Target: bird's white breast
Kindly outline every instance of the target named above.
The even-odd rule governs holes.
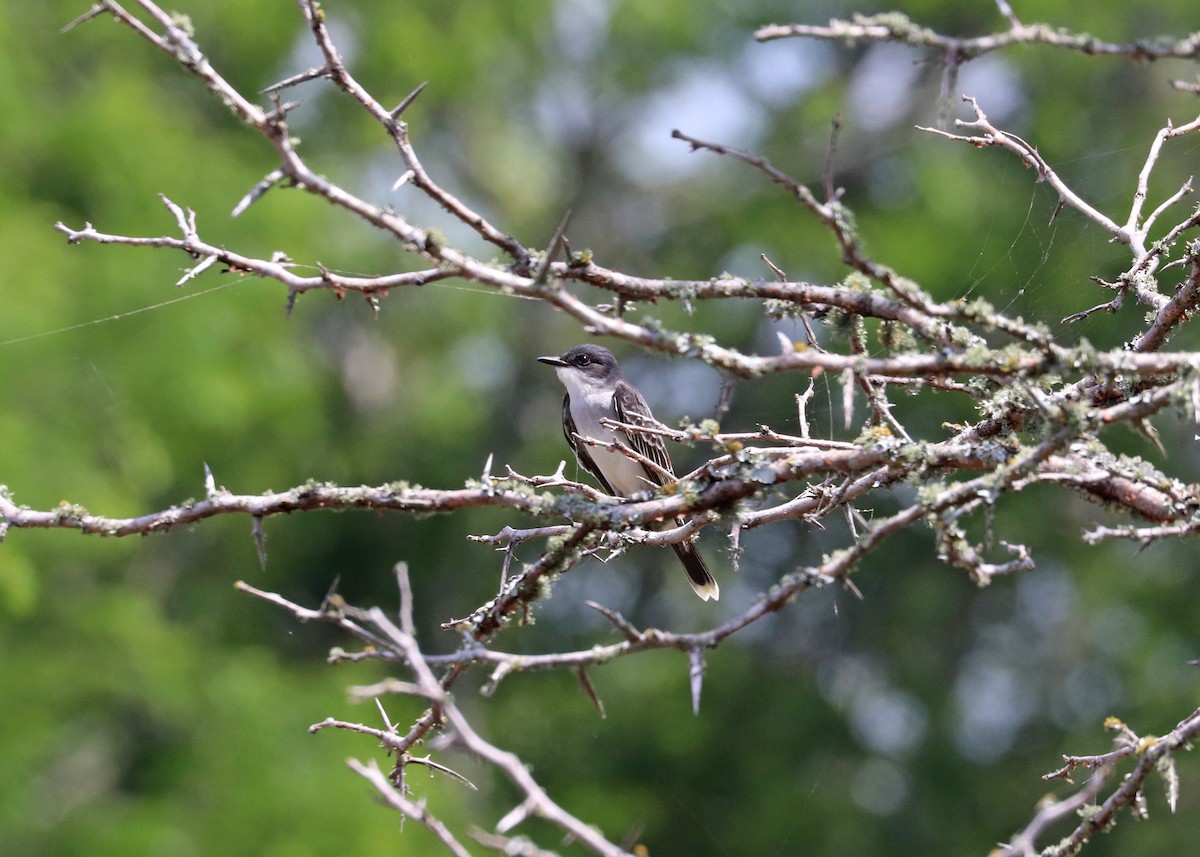
[[[598,384],[590,383],[576,372],[566,371],[560,368],[558,374],[570,397],[571,416],[575,423],[576,434],[604,442],[618,441],[627,446],[629,442],[624,432],[616,432],[600,423],[600,419],[617,419],[613,399],[613,391]],[[642,465],[623,453],[585,444],[585,449],[615,491],[624,497],[653,488]]]

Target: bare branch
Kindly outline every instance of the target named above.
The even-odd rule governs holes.
[[[393,787],[374,761],[363,763],[351,758],[346,764],[372,784],[385,803],[417,822],[431,831],[449,852],[457,857],[471,857],[470,853],[453,835],[444,823],[429,812],[423,802],[415,803],[409,800]]]
[[[1107,830],[1116,822],[1117,814],[1122,808],[1131,807],[1139,800],[1145,781],[1162,760],[1169,760],[1178,749],[1188,747],[1200,733],[1200,709],[1181,721],[1172,731],[1161,737],[1139,738],[1115,718],[1110,718],[1106,726],[1128,734],[1119,743],[1118,750],[1106,756],[1097,766],[1109,763],[1114,755],[1122,757],[1137,756],[1138,760],[1133,769],[1121,780],[1120,784],[1105,800],[1083,815],[1083,819],[1067,837],[1053,847],[1042,852],[1058,857],[1076,854],[1095,833]]]
[[[1068,186],[1049,165],[1034,146],[1014,134],[1004,132],[993,126],[974,98],[964,95],[963,99],[971,108],[977,117],[973,120],[955,120],[955,126],[962,128],[982,130],[982,135],[970,136],[951,134],[937,129],[919,126],[919,129],[951,139],[970,143],[976,147],[997,146],[1017,154],[1025,164],[1034,169],[1039,180],[1049,183],[1059,195],[1059,199],[1103,227],[1122,243],[1132,243],[1133,233],[1087,203]]]
[[[919,26],[902,14],[894,12],[877,15],[856,15],[849,21],[835,19],[827,26],[797,24],[764,26],[755,32],[755,38],[761,41],[798,37],[840,41],[851,44],[866,42],[896,42],[918,47],[934,49],[946,54],[956,54],[967,60],[1014,45],[1039,44],[1076,51],[1088,55],[1125,56],[1142,62],[1170,58],[1194,59],[1200,55],[1200,33],[1177,40],[1166,38],[1126,44],[1106,42],[1085,34],[1074,34],[1046,24],[1021,24],[1006,2],[1000,1],[1000,10],[1010,24],[1010,30],[985,36],[961,39],[943,35]]]

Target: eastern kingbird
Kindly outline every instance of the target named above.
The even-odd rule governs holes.
[[[627,497],[651,490],[665,483],[665,474],[674,475],[670,458],[660,434],[629,433],[602,425],[601,420],[606,419],[637,426],[655,426],[656,422],[643,396],[623,377],[612,353],[604,347],[586,344],[573,347],[560,356],[541,356],[538,361],[555,367],[558,378],[566,388],[562,413],[564,434],[580,466],[592,475],[611,496]],[[691,587],[704,600],[719,598],[719,587],[692,543],[683,542],[671,545],[686,571]],[[616,442],[628,447],[661,468],[660,472],[620,452],[582,443],[578,437],[609,443]]]

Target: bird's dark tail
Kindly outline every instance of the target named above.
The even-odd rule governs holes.
[[[700,598],[706,601],[710,599],[715,601],[719,599],[719,586],[692,542],[672,544],[673,548],[685,570],[692,588]]]

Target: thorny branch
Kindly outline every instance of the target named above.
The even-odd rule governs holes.
[[[994,127],[974,97],[963,96],[977,117],[973,121],[955,120],[956,127],[981,131],[979,135],[969,136],[953,134],[929,127],[923,130],[980,147],[999,146],[1016,154],[1059,194],[1060,205],[1070,206],[1111,233],[1113,240],[1131,246],[1132,265],[1114,284],[1118,296],[1110,302],[1069,316],[1067,321],[1077,321],[1098,310],[1114,312],[1119,308],[1126,292],[1132,288],[1139,303],[1152,307],[1161,315],[1133,350],[1142,351],[1157,347],[1165,341],[1165,332],[1173,328],[1181,314],[1195,307],[1195,272],[1187,281],[1192,286],[1182,298],[1178,293],[1173,301],[1160,293],[1153,277],[1161,264],[1163,253],[1174,245],[1182,234],[1200,225],[1200,212],[1195,211],[1175,226],[1160,240],[1150,246],[1149,233],[1161,214],[1192,191],[1191,178],[1174,194],[1162,203],[1148,216],[1144,215],[1148,180],[1165,141],[1200,130],[1200,117],[1182,126],[1169,125],[1158,132],[1140,174],[1127,217],[1120,223],[1098,210],[1073,191],[1045,160],[1035,146],[1012,134]],[[1162,317],[1166,307],[1174,302],[1170,317]],[[1189,259],[1194,270],[1196,262],[1192,253]]]
[[[1200,31],[1179,39],[1166,37],[1123,44],[1109,42],[1084,33],[1074,33],[1043,23],[1023,24],[1006,0],[995,0],[998,10],[1009,25],[1008,30],[983,36],[961,38],[939,33],[918,24],[902,13],[889,12],[873,15],[855,14],[850,21],[834,19],[826,26],[802,24],[767,25],[756,31],[755,38],[763,42],[796,37],[836,41],[849,45],[886,42],[902,44],[938,54],[942,63],[940,124],[945,125],[949,116],[961,65],[991,52],[1019,45],[1041,45],[1079,52],[1091,56],[1122,56],[1134,61],[1147,62],[1164,59],[1195,59],[1200,56]]]
[[[1158,773],[1166,792],[1169,809],[1174,813],[1178,802],[1179,784],[1175,764],[1175,753],[1181,749],[1188,749],[1200,734],[1200,709],[1180,721],[1168,734],[1161,736],[1139,736],[1117,718],[1108,718],[1106,728],[1117,733],[1114,751],[1096,756],[1065,756],[1066,765],[1046,775],[1044,779],[1070,779],[1071,772],[1080,767],[1087,767],[1092,773],[1086,785],[1073,795],[1061,801],[1046,803],[1027,827],[1002,848],[1003,857],[1068,857],[1078,853],[1094,834],[1110,829],[1116,822],[1116,813],[1127,808],[1138,818],[1147,817],[1144,787],[1151,773]],[[1060,841],[1039,851],[1036,845],[1037,838],[1051,825],[1072,817],[1080,819],[1074,829]],[[1125,758],[1137,758],[1135,766],[1103,800],[1099,800],[1100,794],[1113,776],[1117,764]]]
[[[304,275],[286,252],[260,259],[203,240],[193,211],[162,197],[179,235],[128,236],[57,224],[70,243],[122,244],[186,254],[192,264],[180,284],[217,268],[279,282],[292,302],[307,292],[360,293],[376,303],[394,290],[454,278],[551,304],[592,334],[707,363],[736,378],[808,372],[809,392],[798,397],[801,433],[788,436],[767,427],[723,433],[717,425],[619,428],[711,447],[712,458],[659,493],[619,503],[563,476],[492,475],[490,466],[460,489],[427,489],[401,483],[347,488],[315,481],[283,492],[236,495],[207,478],[203,498],[133,518],[108,518],[67,503],[46,512],[25,508],[0,489],[0,537],[14,528],[66,528],[113,537],[157,532],[223,515],[248,515],[261,548],[261,521],[274,515],[322,509],[384,509],[417,514],[493,505],[533,519],[534,524],[474,538],[505,552],[497,596],[444,628],[463,636],[458,650],[434,654],[416,645],[407,575],[400,568],[401,627],[377,610],[354,609],[333,592],[316,611],[240,583],[241,589],[291,611],[299,620],[329,622],[364,644],[361,652],[334,651],[331,660],[384,659],[405,666],[413,677],[358,689],[363,698],[395,693],[422,699],[429,708],[403,731],[384,717],[383,729],[330,719],[314,726],[350,729],[379,739],[396,763],[387,776],[373,763],[351,763],[396,810],[427,827],[453,855],[469,853],[455,834],[408,791],[403,772],[412,763],[459,775],[413,750],[436,735],[503,772],[524,796],[517,808],[477,840],[513,853],[539,853],[537,847],[506,834],[529,815],[541,815],[600,855],[627,853],[552,801],[517,757],[481,738],[449,693],[469,668],[489,670],[488,692],[513,673],[539,669],[570,670],[599,711],[604,712],[587,671],[643,650],[672,649],[686,656],[698,707],[706,652],[811,589],[835,582],[854,590],[851,573],[890,536],[923,522],[933,529],[937,554],[981,583],[1034,566],[1028,547],[1000,541],[1006,561],[995,561],[995,546],[972,544],[965,522],[1035,483],[1059,485],[1146,524],[1093,528],[1084,538],[1154,540],[1200,532],[1198,490],[1137,458],[1115,454],[1105,445],[1110,428],[1125,423],[1153,438],[1150,419],[1170,408],[1200,421],[1200,356],[1162,349],[1200,304],[1200,213],[1193,211],[1162,226],[1193,189],[1190,179],[1156,205],[1149,200],[1150,177],[1171,140],[1200,130],[1200,119],[1157,131],[1124,213],[1105,212],[1069,185],[1031,142],[993,125],[976,99],[966,98],[975,118],[928,131],[978,147],[998,147],[1020,158],[1070,206],[1130,249],[1129,267],[1112,283],[1113,299],[1070,315],[1069,322],[1120,309],[1127,293],[1153,312],[1127,348],[1106,352],[1058,340],[1047,327],[1007,315],[982,300],[939,302],[924,287],[868,255],[827,163],[822,197],[759,155],[675,131],[692,148],[739,161],[778,185],[827,230],[848,271],[839,284],[796,282],[763,257],[770,276],[686,281],[629,275],[576,252],[559,259],[560,233],[547,253],[509,234],[440,185],[423,165],[403,117],[424,83],[391,109],[379,102],[346,68],[315,0],[297,0],[322,62],[247,96],[214,69],[187,26],[149,0],[136,0],[137,15],[113,0],[101,0],[71,26],[107,14],[181,65],[268,145],[280,162],[232,208],[235,217],[278,187],[296,187],[375,227],[418,260],[418,271],[349,277],[316,264],[319,275]],[[705,632],[686,634],[637,627],[611,608],[592,604],[620,633],[620,641],[579,651],[520,655],[493,649],[493,637],[533,609],[549,582],[589,555],[638,543],[670,544],[711,526],[727,526],[736,550],[740,531],[788,519],[815,524],[836,510],[856,521],[845,549],[782,578],[740,613]],[[309,165],[287,128],[288,115],[299,105],[278,100],[284,90],[325,80],[358,104],[396,150],[398,186],[410,184],[504,255],[505,262],[482,262],[388,208],[354,195]],[[856,42],[894,41],[937,52],[943,58],[943,102],[949,102],[961,64],[991,51],[1027,43],[1142,60],[1200,57],[1200,35],[1122,45],[1019,20],[1004,0],[997,0],[1007,31],[959,39],[921,28],[899,14],[860,16],[821,27],[799,24],[761,28],[758,40],[803,37]],[[1122,806],[1136,806],[1145,778],[1200,731],[1199,712],[1162,738],[1128,741],[1102,757],[1070,757],[1058,777],[1081,765],[1094,770],[1088,785],[1071,798],[1043,809],[1008,847],[1011,854],[1035,854],[1035,841],[1049,825],[1086,806],[1096,807],[1053,854],[1072,854]],[[706,336],[666,330],[621,308],[630,301],[761,300],[769,315],[802,319],[808,341],[782,340],[777,354],[746,352]],[[870,411],[858,437],[813,438],[804,413],[814,378],[829,371],[843,383],[847,429],[852,429],[855,395],[865,396]],[[980,419],[928,438],[907,425],[888,397],[897,388],[921,393],[930,404],[968,396]],[[1135,770],[1099,805],[1114,764],[1137,755]],[[518,545],[545,544],[531,562],[513,562]],[[879,516],[866,521],[854,505],[869,496]],[[663,531],[655,523],[680,516],[689,523]],[[832,335],[816,334],[815,319]]]
[[[310,727],[310,732],[332,727],[366,734],[380,740],[397,761],[387,778],[374,763],[365,764],[351,759],[350,766],[373,784],[391,806],[429,828],[454,854],[466,853],[447,827],[423,804],[407,799],[404,773],[408,764],[431,765],[429,758],[414,758],[409,751],[435,727],[445,739],[446,744],[499,769],[525,796],[519,805],[495,826],[501,836],[529,816],[541,817],[560,827],[564,832],[603,857],[621,857],[628,853],[555,803],[535,779],[520,758],[484,739],[473,727],[448,692],[462,672],[463,660],[437,678],[433,669],[440,661],[422,653],[411,628],[397,627],[378,607],[362,611],[346,604],[331,595],[319,611],[308,610],[277,595],[239,584],[240,589],[283,606],[303,621],[316,619],[333,623],[411,668],[416,683],[390,681],[381,686],[364,689],[362,695],[377,698],[382,694],[401,694],[426,700],[432,706],[406,736],[389,722],[384,730],[329,718]],[[401,564],[396,569],[401,586],[401,616],[411,616],[413,611],[406,567]],[[469,785],[460,774],[438,763],[432,766]]]
[[[755,32],[755,38],[761,41],[798,37],[840,41],[852,44],[867,42],[894,42],[933,49],[964,62],[993,51],[1017,45],[1040,44],[1077,51],[1089,55],[1124,56],[1134,60],[1149,61],[1168,58],[1193,59],[1200,57],[1200,33],[1194,33],[1182,39],[1162,38],[1126,44],[1108,42],[1086,34],[1073,33],[1045,24],[1022,24],[1005,0],[998,0],[998,5],[1010,24],[1009,30],[989,35],[967,38],[951,37],[920,26],[901,13],[890,12],[877,15],[854,15],[851,21],[833,20],[828,26],[797,24],[764,26]]]

